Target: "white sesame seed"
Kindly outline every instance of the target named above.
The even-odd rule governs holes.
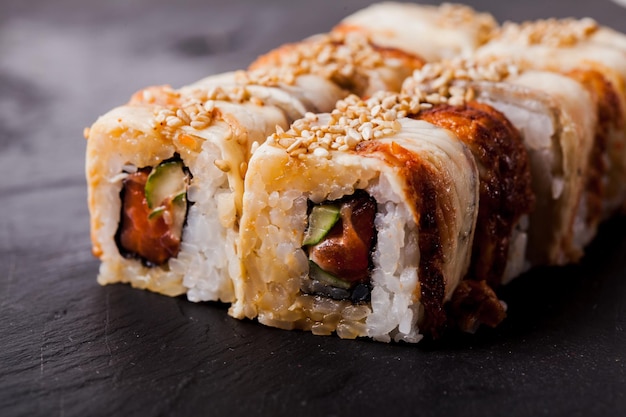
[[[396,102],[396,98],[392,96],[388,96],[390,97],[385,98],[381,104],[384,109],[390,109],[394,106]]]
[[[455,96],[450,98],[449,97],[448,104],[449,104],[453,106],[460,106],[464,104],[464,98],[461,96]]]
[[[305,148],[297,148],[295,149],[294,149],[290,152],[289,152],[291,156],[297,156],[295,155],[305,154],[307,153],[307,149]]]
[[[303,138],[299,137],[301,138],[296,138],[287,149],[287,152],[290,153],[295,149],[299,147],[303,142]]]
[[[168,116],[165,121],[168,127],[178,127],[183,125],[183,121],[179,118],[175,116]]]
[[[211,100],[205,102],[204,107],[205,111],[210,112],[215,108],[215,101]]]
[[[370,140],[372,136],[372,130],[373,126],[372,126],[371,122],[367,122],[362,125],[361,124],[360,131],[362,136],[364,140]]]
[[[518,24],[508,22],[504,24],[499,34],[499,38],[521,43],[526,45],[541,44],[558,47],[571,46],[587,39],[599,29],[599,25],[592,19],[587,18],[578,20],[569,18],[571,19],[554,19],[540,20]]]
[[[316,157],[320,157],[324,158],[329,156],[330,154],[327,149],[321,147],[317,147],[313,152],[313,153]]]
[[[397,118],[397,113],[395,109],[394,108],[390,108],[387,112],[384,113],[383,118],[385,121],[389,121],[394,120]]]
[[[209,121],[203,120],[195,120],[190,123],[190,125],[191,127],[197,130],[201,130],[204,129],[209,126]]]

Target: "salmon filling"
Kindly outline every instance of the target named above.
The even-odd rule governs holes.
[[[304,242],[304,249],[308,256],[310,268],[309,275],[302,288],[303,292],[329,296],[335,299],[351,299],[355,302],[365,301],[369,298],[370,288],[371,255],[374,244],[376,232],[374,222],[376,211],[376,201],[364,191],[357,191],[353,195],[334,201],[328,201],[313,207],[309,214],[309,225]],[[321,207],[326,211],[322,213],[315,207]]]
[[[186,194],[189,176],[180,160],[173,159],[164,162],[155,168],[142,168],[128,175],[124,180],[122,189],[120,193],[121,203],[121,212],[120,221],[116,235],[116,243],[121,254],[126,257],[140,259],[145,266],[152,267],[162,265],[179,254],[183,227],[185,222],[188,204]]]

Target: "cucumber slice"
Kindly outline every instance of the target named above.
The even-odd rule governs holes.
[[[304,236],[303,245],[313,245],[319,243],[339,220],[340,214],[340,210],[338,206],[332,204],[314,205],[309,216],[309,224]]]
[[[316,280],[328,285],[344,289],[350,289],[351,283],[345,281],[340,279],[329,273],[323,270],[316,264],[312,261],[309,260],[309,277],[314,280]]]
[[[161,215],[165,210],[165,206],[159,206],[151,211],[148,216],[148,219],[152,219],[157,217]]]
[[[152,170],[147,180],[144,190],[148,207],[151,209],[155,209],[162,205],[167,200],[171,200],[178,199],[185,195],[187,187],[188,178],[183,169],[183,165],[182,161],[167,161],[160,164]]]

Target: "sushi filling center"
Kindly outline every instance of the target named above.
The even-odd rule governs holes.
[[[127,258],[139,258],[145,266],[152,267],[165,264],[169,259],[178,255],[188,206],[187,191],[191,176],[181,160],[177,156],[162,162],[156,168],[146,167],[127,174],[120,193],[121,203],[121,212],[120,221],[115,238],[120,253]]]
[[[370,294],[371,255],[376,233],[374,222],[376,211],[376,201],[364,191],[358,190],[355,194],[332,201],[327,201],[317,205],[312,205],[308,218],[308,225],[303,242],[303,247],[309,258],[309,277],[303,281],[302,290],[307,293],[322,295],[337,299],[350,299],[354,302],[368,301]]]

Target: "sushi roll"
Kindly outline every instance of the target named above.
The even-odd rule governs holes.
[[[451,131],[469,147],[479,167],[480,181],[480,203],[470,271],[468,275],[471,279],[484,280],[495,287],[501,282],[509,259],[510,242],[515,229],[519,227],[523,218],[528,216],[534,204],[534,194],[532,190],[529,158],[520,133],[504,115],[490,105],[473,100],[469,100],[463,103],[438,103],[414,116],[440,127]]]
[[[462,103],[435,103],[432,107],[412,116],[453,132],[470,150],[478,166],[479,178],[479,207],[469,270],[455,290],[448,307],[451,324],[466,332],[475,332],[481,324],[496,327],[506,316],[505,303],[499,302],[495,291],[514,265],[508,262],[516,262],[516,240],[534,206],[535,197],[532,187],[529,156],[519,132],[503,114],[490,105],[473,100]]]
[[[254,72],[242,70],[234,71],[207,77],[191,85],[180,89],[181,94],[191,93],[195,90],[201,89],[208,90],[237,90],[244,87],[248,94],[253,95],[267,104],[279,106],[284,110],[291,121],[301,118],[306,112],[322,112],[333,107],[339,99],[346,97],[349,93],[330,80],[313,74],[301,74],[295,77],[293,71],[276,72],[270,75],[270,68],[265,71]]]
[[[330,81],[347,93],[362,96],[368,96],[380,90],[399,91],[405,78],[425,63],[421,56],[395,48],[378,46],[364,33],[330,33],[313,36],[301,42],[284,45],[260,57],[250,65],[248,75],[258,82],[268,83],[275,79],[279,80],[279,84],[297,84],[309,91],[318,91],[319,87],[315,84],[315,80],[320,78]],[[320,112],[330,112],[336,101],[329,107],[319,108]]]
[[[597,190],[587,189],[587,179],[591,171],[590,164],[595,147],[594,134],[597,124],[596,104],[583,85],[570,77],[547,71],[522,70],[507,61],[491,62],[488,66],[465,60],[457,60],[428,66],[405,82],[405,92],[420,91],[425,94],[434,91],[448,97],[447,101],[456,104],[474,101],[488,105],[502,112],[520,132],[529,155],[533,192],[535,200],[533,211],[521,218],[511,239],[509,253],[501,283],[507,282],[532,266],[562,264],[579,260],[585,246],[594,235],[598,221],[587,217],[588,202]],[[489,283],[496,285],[499,278],[493,277]]]
[[[383,2],[371,5],[345,18],[332,31],[343,33],[363,33],[368,35],[372,42],[383,47],[391,47],[418,55],[430,62],[456,57],[460,55],[471,55],[476,48],[488,41],[491,35],[497,28],[496,20],[488,13],[480,13],[465,5],[445,3],[437,6],[390,2]]]
[[[621,209],[626,197],[626,111],[626,36],[613,30],[599,25],[591,19],[549,19],[518,24],[507,22],[490,41],[476,51],[475,60],[482,62],[501,59],[512,59],[521,68],[525,68],[554,71],[567,75],[583,84],[595,100],[596,104],[600,127],[597,133],[596,143],[603,142],[606,149],[603,157],[596,155],[594,166],[606,165],[606,175],[600,179],[596,178],[594,187],[601,188],[602,198],[600,219],[605,219]],[[591,209],[591,216],[595,213],[596,209]]]
[[[336,333],[343,338],[370,337],[376,340],[418,342],[424,333],[438,336],[447,323],[446,304],[468,269],[478,206],[479,187],[477,166],[468,148],[451,132],[424,121],[405,117],[409,109],[415,111],[423,104],[418,101],[385,99],[377,95],[365,102],[353,96],[339,102],[331,114],[309,115],[293,124],[288,131],[278,131],[254,152],[249,164],[240,231],[240,252],[245,273],[236,286],[236,301],[228,312],[236,318],[257,318],[261,323],[278,328],[309,330],[316,334]]]
[[[251,143],[261,141],[278,126],[287,126],[288,119],[279,107],[266,105],[243,90],[198,90],[186,95],[166,87],[145,89],[134,96],[128,104],[112,110],[98,119],[86,133],[88,139],[86,166],[93,252],[102,260],[98,280],[102,284],[121,282],[171,296],[187,293],[191,300],[213,300],[232,301],[235,296],[231,277],[240,275],[236,252],[237,227],[245,170]]]

